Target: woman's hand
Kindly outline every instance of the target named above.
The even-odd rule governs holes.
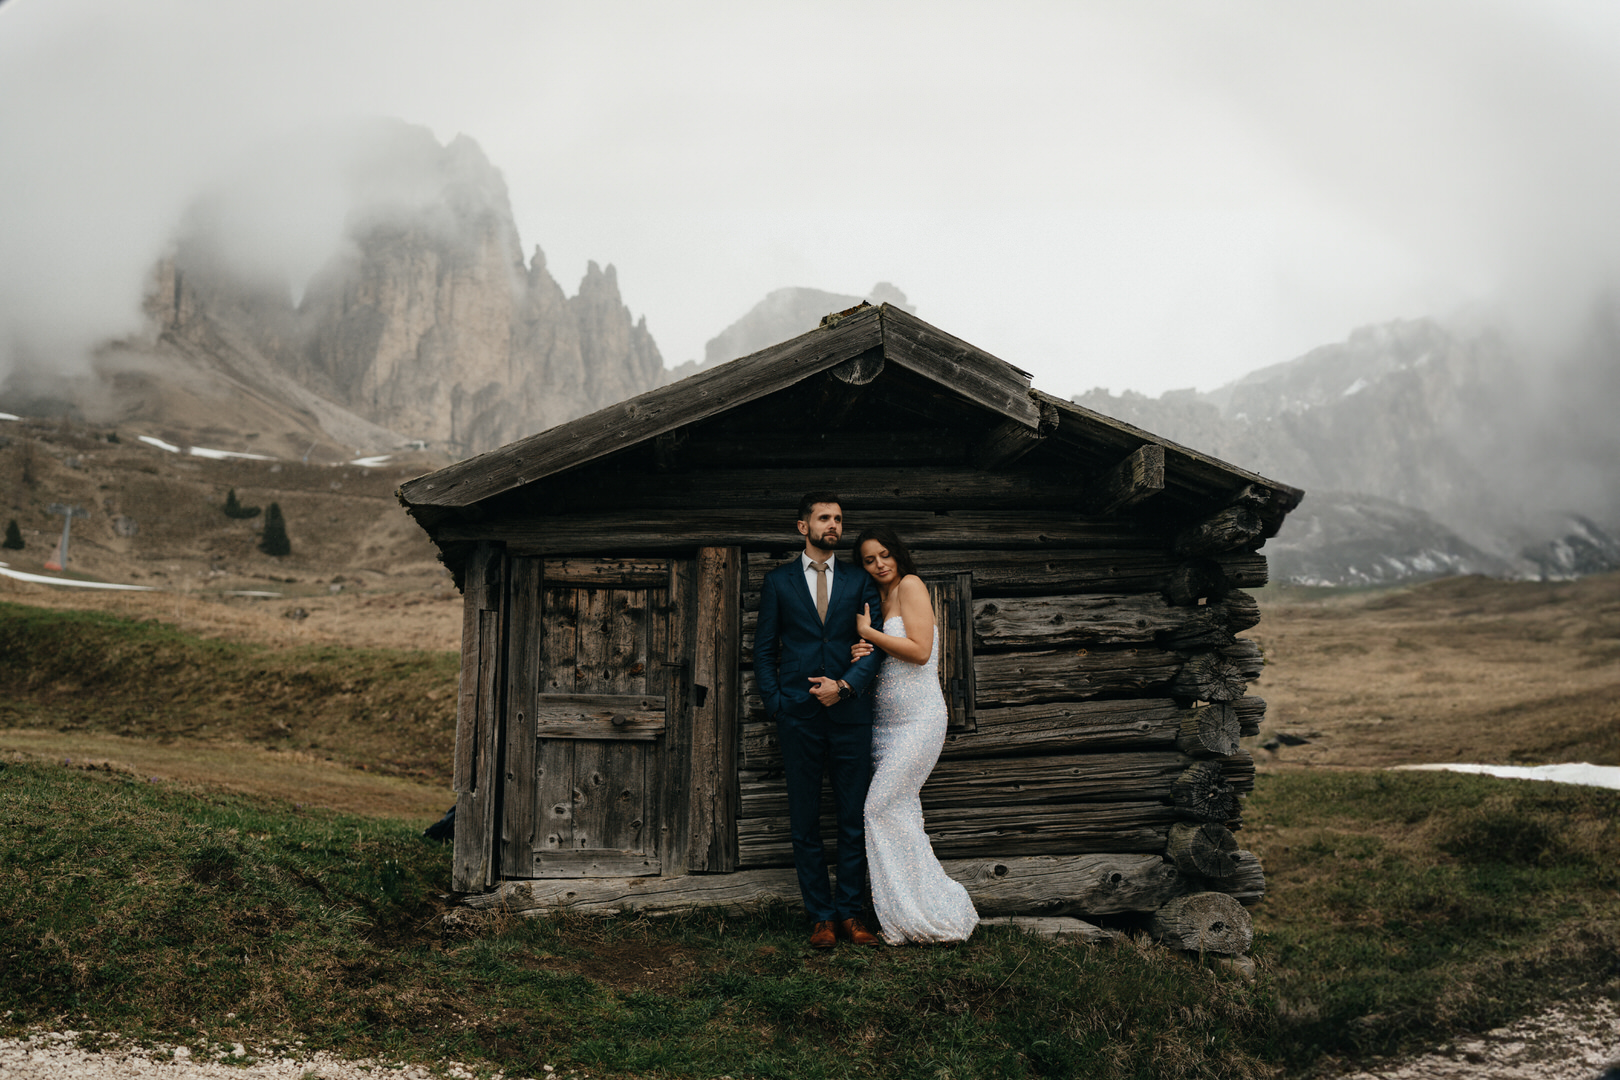
[[[858,635],[863,639],[867,639],[872,630],[872,625],[870,615],[870,605],[866,603],[860,613],[856,615],[856,626]],[[867,650],[870,651],[870,645]]]
[[[871,643],[864,640],[860,640],[853,644],[851,648],[851,662],[857,661],[875,651],[875,647]]]

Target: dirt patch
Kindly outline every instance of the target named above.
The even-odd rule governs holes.
[[[144,739],[103,734],[31,729],[0,729],[0,752],[58,761],[85,768],[99,768],[167,782],[212,787],[284,800],[305,809],[327,809],[345,813],[421,822],[425,826],[438,819],[455,800],[455,794],[440,785],[347,768],[310,754],[271,750],[243,742],[194,740],[168,745]]]

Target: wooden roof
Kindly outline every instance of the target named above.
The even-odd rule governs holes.
[[[829,317],[821,327],[746,357],[737,359],[407,482],[397,491],[401,501],[430,532],[435,522],[477,514],[477,504],[744,406],[831,371],[854,391],[891,363],[1001,424],[1011,438],[1039,438],[1060,447],[1091,470],[1121,463],[1148,447],[1163,458],[1164,488],[1177,490],[1184,500],[1221,505],[1246,488],[1265,488],[1266,517],[1276,523],[1301,500],[1302,492],[1030,387],[1030,374],[893,306],[886,304]]]

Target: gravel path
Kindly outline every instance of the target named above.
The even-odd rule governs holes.
[[[66,1080],[70,1078],[149,1078],[157,1080],[429,1080],[445,1076],[467,1080],[514,1080],[499,1073],[479,1072],[464,1064],[448,1061],[435,1069],[307,1052],[295,1046],[260,1052],[235,1044],[214,1047],[208,1059],[195,1058],[187,1047],[138,1047],[122,1044],[107,1036],[73,1031],[46,1031],[21,1039],[0,1039],[0,1080]],[[1338,1080],[1597,1080],[1599,1076],[1620,1080],[1620,1009],[1609,999],[1568,1003],[1481,1036],[1462,1039],[1429,1053],[1381,1062],[1369,1069],[1339,1076]],[[548,1064],[534,1080],[588,1080],[585,1072],[556,1070]],[[104,1044],[101,1051],[84,1050],[78,1043],[84,1037]]]
[[[1601,998],[1586,1002],[1567,1003],[1480,1036],[1461,1039],[1426,1054],[1382,1062],[1369,1069],[1341,1076],[1338,1080],[1595,1080],[1601,1075],[1620,1080],[1620,1011],[1612,1000]]]
[[[68,1030],[36,1032],[23,1039],[0,1039],[0,1080],[66,1080],[70,1078],[149,1078],[153,1080],[387,1080],[431,1080],[446,1076],[463,1080],[516,1080],[498,1072],[481,1071],[457,1062],[445,1062],[436,1069],[365,1059],[348,1059],[291,1046],[269,1051],[251,1050],[238,1043],[215,1047],[205,1059],[183,1046],[136,1047],[103,1034]],[[586,1073],[556,1070],[548,1064],[536,1080],[584,1080]],[[101,1043],[101,1051],[82,1049],[81,1040]]]

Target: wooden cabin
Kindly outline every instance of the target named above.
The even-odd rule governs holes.
[[[1303,493],[1031,388],[1029,374],[892,306],[859,306],[801,336],[406,483],[398,496],[440,549],[466,599],[453,786],[458,793],[452,886],[476,907],[670,910],[703,902],[739,907],[776,898],[797,904],[779,750],[752,680],[752,632],[763,574],[802,548],[793,521],[805,490],[840,491],[849,539],[867,524],[891,523],[908,542],[936,601],[950,726],[942,757],[921,797],[936,852],[986,915],[1102,916],[1215,896],[1207,929],[1264,892],[1261,866],[1234,841],[1255,768],[1239,737],[1256,733],[1265,706],[1246,691],[1263,663],[1257,645],[1236,636],[1259,619],[1250,589],[1267,581],[1262,546]]]

